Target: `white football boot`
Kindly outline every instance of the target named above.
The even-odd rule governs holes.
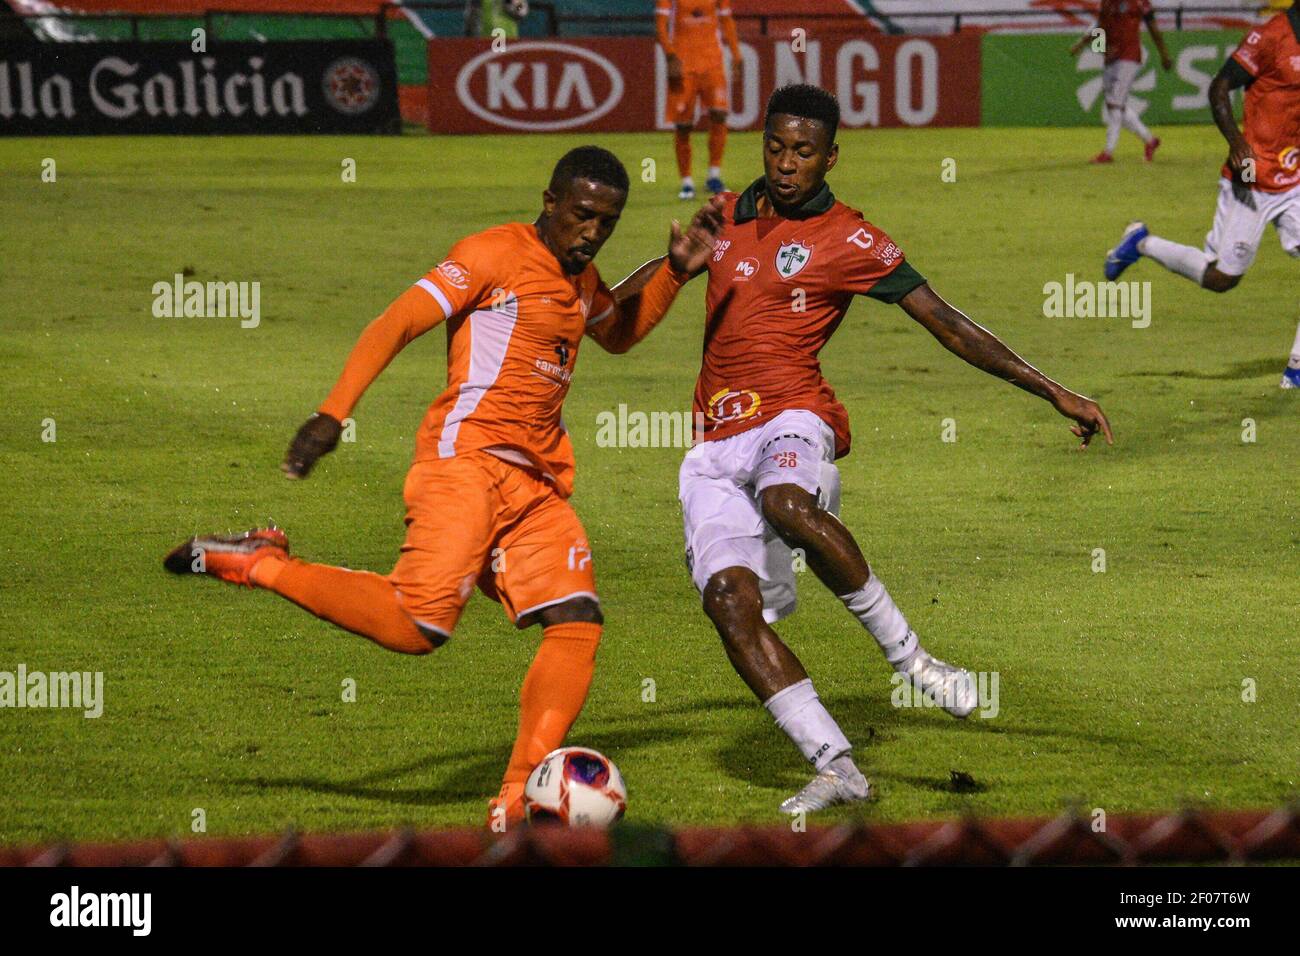
[[[842,774],[828,766],[795,795],[784,801],[779,808],[782,813],[793,815],[815,812],[836,805],[865,801],[871,798],[870,784],[860,772],[854,774]],[[856,772],[850,760],[849,765]]]
[[[912,685],[954,717],[965,718],[978,707],[978,691],[975,679],[968,671],[954,666],[934,657],[919,646],[916,653],[907,661],[895,666],[896,671],[904,675]]]

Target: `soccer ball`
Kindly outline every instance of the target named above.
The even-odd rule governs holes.
[[[529,11],[528,0],[508,0],[505,6],[506,11],[511,18],[517,20],[522,20],[527,16]]]
[[[524,802],[528,819],[533,823],[556,822],[570,826],[609,826],[621,818],[626,810],[627,792],[621,774],[613,762],[595,750],[579,747],[564,747],[551,752],[533,769],[525,785]]]

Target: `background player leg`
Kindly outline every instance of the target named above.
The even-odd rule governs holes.
[[[531,621],[520,621],[522,626],[538,621],[543,627],[543,639],[521,687],[519,729],[499,795],[489,805],[489,829],[501,831],[521,821],[524,815],[522,798],[526,781],[533,768],[549,753],[561,746],[568,732],[584,705],[594,671],[596,651],[601,637],[603,618],[598,604],[589,598],[578,598],[538,611]]]
[[[710,127],[709,132],[709,168],[706,186],[713,195],[725,191],[725,186],[721,177],[721,163],[723,158],[728,130],[727,125],[727,114],[726,110],[710,109],[709,114]]]
[[[1122,114],[1122,122],[1124,127],[1137,135],[1142,141],[1144,145],[1144,159],[1149,162],[1153,158],[1155,151],[1159,146],[1160,142],[1143,123],[1137,112],[1130,103],[1125,103]]]
[[[953,716],[966,717],[977,705],[976,683],[970,674],[928,654],[877,576],[873,575],[852,535],[839,519],[819,506],[816,497],[796,484],[779,484],[765,487],[759,495],[763,518],[791,548],[803,549],[810,567],[818,577],[874,637],[889,663]]]
[[[1298,325],[1289,360],[1281,382],[1281,387],[1289,389],[1300,389],[1300,325]]]
[[[692,127],[688,125],[679,124],[675,126],[674,144],[678,170],[681,181],[681,187],[679,193],[679,199],[691,199],[695,197],[695,192],[691,173],[692,153],[690,135]]]
[[[733,567],[717,572],[710,578],[703,593],[704,609],[717,629],[733,667],[804,756],[818,770],[818,776],[798,794],[783,803],[780,809],[788,813],[810,812],[836,804],[867,799],[870,786],[851,759],[851,744],[820,700],[801,662],[763,619],[763,604],[757,576],[749,568]]]

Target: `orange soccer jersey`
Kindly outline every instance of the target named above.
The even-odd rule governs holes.
[[[682,84],[669,90],[668,121],[677,124],[693,122],[696,100],[702,100],[706,108],[724,110],[728,107],[728,86],[721,45],[724,36],[734,61],[739,57],[739,44],[729,0],[656,0],[656,30],[658,41],[666,55],[674,55],[682,62]]]
[[[407,343],[445,320],[447,324],[447,386],[429,407],[417,434],[414,462],[405,487],[407,537],[390,579],[411,616],[424,626],[449,636],[476,583],[518,623],[532,611],[575,596],[596,597],[586,533],[566,500],[572,490],[575,459],[560,415],[584,333],[612,351],[623,351],[655,327],[684,279],[663,264],[642,292],[636,313],[624,318],[593,264],[576,276],[567,275],[531,224],[512,223],[480,232],[456,243],[445,260],[405,292],[363,332],[337,383],[319,410],[341,420],[349,415],[365,388]]]

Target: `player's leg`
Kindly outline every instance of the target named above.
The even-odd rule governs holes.
[[[691,173],[692,157],[692,150],[690,138],[692,126],[688,124],[676,124],[674,131],[674,145],[678,171],[680,180],[679,199],[693,199],[695,195],[695,190]]]
[[[781,805],[784,812],[797,813],[867,798],[870,787],[853,762],[850,743],[818,697],[815,688],[798,658],[780,639],[767,621],[759,573],[765,568],[764,527],[752,495],[729,474],[738,471],[746,478],[743,460],[753,455],[741,446],[753,443],[745,434],[721,441],[702,443],[688,453],[680,471],[680,492],[687,547],[687,561],[706,613],[715,626],[734,669],[818,773],[805,790]]]
[[[709,132],[709,168],[706,186],[713,195],[725,191],[725,185],[722,179],[721,170],[728,130],[727,123],[729,104],[729,91],[727,87],[727,74],[720,63],[717,68],[710,73],[708,90],[706,96],[708,108]]]
[[[1129,223],[1119,243],[1107,252],[1104,269],[1106,279],[1113,281],[1142,256],[1149,257],[1167,269],[1192,281],[1209,291],[1227,292],[1236,286],[1253,261],[1267,220],[1261,213],[1256,195],[1243,186],[1220,179],[1214,222],[1202,249],[1184,245],[1151,234],[1144,222]]]
[[[968,672],[935,658],[926,651],[880,580],[871,570],[851,532],[818,498],[824,483],[839,481],[831,459],[835,440],[826,424],[810,412],[784,412],[761,430],[765,438],[753,481],[763,517],[789,547],[800,549],[817,578],[834,593],[877,642],[888,663],[953,716],[968,716],[978,703],[976,683]]]
[[[1284,250],[1293,258],[1300,259],[1300,189],[1296,189],[1293,195],[1283,201],[1282,211],[1273,221]],[[1300,325],[1298,325],[1287,365],[1284,370],[1280,385],[1283,389],[1300,389]]]
[[[1122,124],[1124,101],[1127,89],[1122,86],[1125,74],[1124,61],[1114,61],[1105,65],[1103,69],[1103,98],[1102,113],[1106,131],[1104,150],[1092,159],[1092,163],[1108,163],[1113,161],[1113,154],[1117,145]]]
[[[501,484],[508,503],[507,528],[498,539],[493,565],[479,581],[485,592],[499,600],[518,628],[542,625],[542,640],[521,686],[518,731],[498,795],[489,804],[488,826],[499,831],[523,820],[523,790],[529,773],[548,753],[560,747],[584,705],[593,674],[603,623],[586,533],[573,509],[533,472],[507,465],[512,473]]]
[[[238,537],[204,536],[193,538],[172,551],[164,561],[165,568],[175,573],[203,573],[230,582],[273,591],[321,618],[399,653],[426,654],[445,641],[446,634],[419,626],[403,606],[395,589],[385,577],[369,572],[309,563],[289,556],[287,538],[277,529],[256,529]]]
[[[794,814],[819,810],[833,805],[868,799],[870,786],[852,759],[850,742],[819,697],[812,682],[796,655],[785,645],[764,618],[763,599],[757,574],[748,567],[732,566],[710,575],[702,593],[704,610],[717,629],[732,666],[809,763],[817,770],[817,776],[797,794],[782,803],[781,811]]]

